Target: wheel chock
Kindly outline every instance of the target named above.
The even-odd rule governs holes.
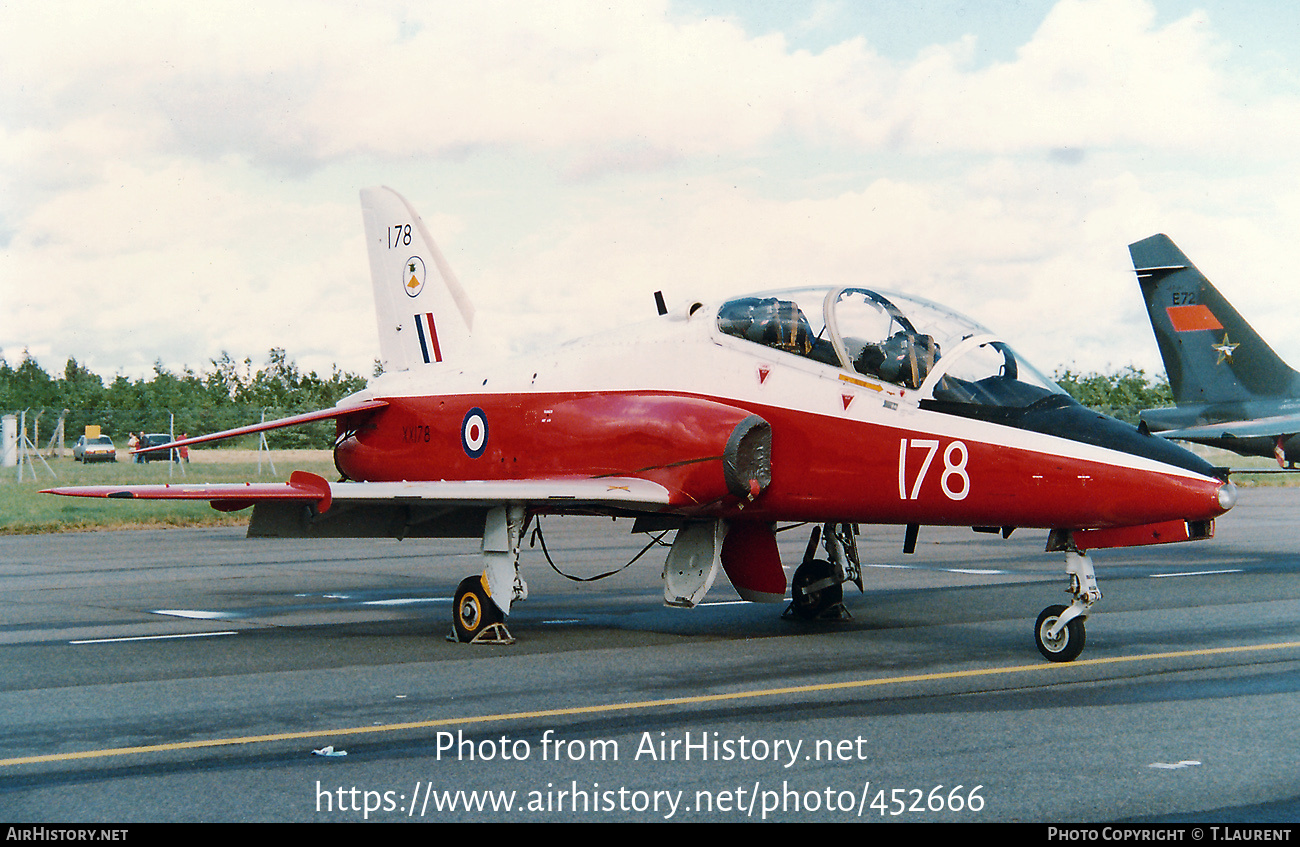
[[[516,639],[510,634],[504,623],[494,623],[485,628],[467,643],[473,644],[508,645],[516,643]],[[446,636],[446,640],[458,643],[459,640],[454,629]]]
[[[841,602],[830,605],[810,620],[822,621],[847,621],[852,620],[852,615],[845,605]],[[781,615],[782,619],[809,620],[798,615],[794,610],[794,604],[792,601]]]

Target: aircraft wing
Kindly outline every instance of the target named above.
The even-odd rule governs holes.
[[[1300,415],[1281,415],[1264,418],[1215,423],[1159,431],[1154,433],[1163,438],[1180,440],[1209,445],[1249,455],[1267,455],[1267,445],[1271,445],[1273,455],[1280,467],[1285,470],[1295,470],[1294,459],[1289,455],[1300,433]],[[1242,468],[1239,472],[1257,472],[1256,469]]]
[[[547,479],[389,482],[331,482],[313,473],[294,471],[288,482],[115,485],[59,487],[41,492],[57,495],[116,499],[203,500],[222,511],[236,511],[259,503],[296,502],[314,505],[317,513],[323,515],[333,504],[459,507],[486,509],[513,502],[567,508],[614,508],[632,511],[656,511],[670,504],[670,491],[660,484],[636,477],[564,478]],[[330,408],[153,446],[139,452],[162,450],[203,443],[322,420],[339,419],[383,409],[389,404],[384,400],[373,400]]]
[[[235,511],[260,502],[295,501],[315,504],[317,512],[326,513],[334,503],[436,504],[446,506],[488,507],[514,502],[572,507],[593,506],[613,506],[635,510],[652,510],[669,505],[669,490],[657,483],[637,478],[594,478],[531,480],[494,480],[402,482],[330,482],[317,475],[300,471],[292,473],[289,482],[273,483],[158,484],[152,485],[84,486],[56,488],[41,492],[61,495],[121,499],[205,500],[221,511]]]
[[[387,406],[387,401],[379,400],[370,400],[346,406],[339,406],[245,426],[210,434],[182,439],[168,443],[150,446],[132,451],[132,454],[165,450],[222,440],[229,438],[325,420],[342,418],[361,413],[378,410]]]
[[[1285,415],[1266,418],[1206,424],[1178,429],[1160,431],[1155,434],[1165,438],[1194,441],[1209,439],[1242,438],[1288,438],[1300,432],[1300,415]]]

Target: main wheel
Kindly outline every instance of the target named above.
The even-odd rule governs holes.
[[[457,638],[461,642],[469,642],[493,624],[502,622],[504,616],[486,593],[480,574],[463,579],[455,592],[453,614],[453,625]]]
[[[1084,648],[1086,638],[1083,618],[1077,617],[1069,621],[1053,639],[1046,634],[1068,607],[1060,605],[1052,605],[1043,610],[1038,617],[1035,630],[1035,638],[1038,649],[1043,656],[1054,662],[1069,662],[1078,657]]]
[[[812,560],[800,565],[793,576],[791,585],[792,603],[791,608],[797,617],[807,620],[815,619],[832,606],[843,601],[843,586],[836,579],[834,566],[827,560]]]

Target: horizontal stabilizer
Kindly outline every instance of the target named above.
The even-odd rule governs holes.
[[[307,472],[294,472],[287,483],[158,484],[154,485],[91,486],[65,487],[45,490],[41,492],[55,495],[120,499],[179,500],[207,500],[220,510],[231,511],[246,507],[256,502],[282,500],[315,502],[319,512],[327,512],[332,500],[330,483],[323,478]]]
[[[356,404],[310,412],[215,433],[178,440],[173,442],[141,448],[130,452],[135,453],[154,452],[205,443],[324,420],[344,418],[353,415],[377,410],[388,406],[387,400],[371,400]]]

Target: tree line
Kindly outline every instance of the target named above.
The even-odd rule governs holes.
[[[1175,404],[1167,380],[1162,377],[1150,377],[1142,370],[1130,365],[1114,373],[1104,374],[1095,372],[1083,374],[1067,369],[1058,369],[1052,377],[1063,389],[1084,406],[1132,424],[1138,424],[1140,410],[1171,406]]]
[[[174,415],[175,433],[202,434],[256,423],[265,411],[267,420],[333,406],[340,398],[366,387],[366,378],[334,367],[328,378],[311,371],[304,374],[283,348],[272,348],[264,365],[255,369],[251,359],[236,360],[226,352],[210,362],[211,367],[198,371],[185,367],[177,374],[156,361],[152,377],[132,380],[120,373],[108,382],[69,357],[61,375],[50,375],[27,353],[16,367],[0,356],[0,408],[5,414],[26,410],[29,436],[33,437],[35,419],[39,413],[41,441],[51,437],[60,415],[67,409],[64,425],[66,444],[71,447],[87,425],[97,425],[122,448],[130,432],[169,432]],[[329,448],[335,435],[332,421],[267,432],[268,445],[279,448]]]

